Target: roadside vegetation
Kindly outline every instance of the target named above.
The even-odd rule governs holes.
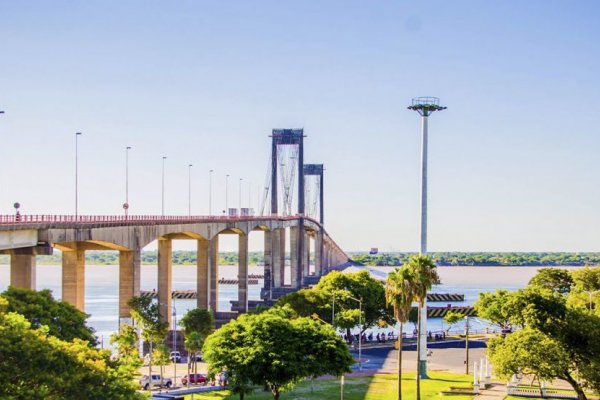
[[[475,305],[479,316],[489,320],[508,331],[516,327],[518,331],[491,340],[488,346],[495,373],[501,378],[508,379],[513,375],[521,374],[532,375],[539,380],[548,381],[560,379],[570,384],[580,400],[587,400],[586,389],[600,394],[600,310],[600,267],[586,268],[571,272],[559,269],[543,269],[531,280],[526,288],[515,292],[510,292],[499,290],[494,293],[481,293],[479,301]]]

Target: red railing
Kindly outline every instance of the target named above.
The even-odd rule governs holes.
[[[5,225],[18,225],[48,223],[106,223],[125,224],[148,223],[198,222],[221,221],[245,221],[268,220],[292,220],[300,218],[296,215],[292,216],[184,216],[180,215],[172,216],[140,215],[77,215],[59,215],[37,214],[27,215],[0,215],[0,224]],[[311,218],[304,217],[312,222],[319,223]]]

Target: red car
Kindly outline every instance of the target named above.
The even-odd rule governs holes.
[[[189,379],[189,383],[192,384],[201,384],[205,385],[207,384],[207,380],[205,375],[198,373],[196,374],[185,375],[181,380],[182,385],[187,385],[188,383],[188,377]]]

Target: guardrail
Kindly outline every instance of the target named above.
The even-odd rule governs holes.
[[[162,222],[166,223],[173,222],[198,222],[221,221],[252,221],[269,219],[278,220],[291,220],[298,219],[299,215],[285,216],[183,216],[179,215],[173,216],[139,215],[69,215],[60,215],[38,214],[25,215],[0,215],[0,224],[7,224],[16,225],[42,223],[129,223],[133,224],[141,222]],[[303,217],[313,222],[318,223],[317,221],[309,217]]]

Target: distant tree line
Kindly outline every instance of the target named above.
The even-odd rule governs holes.
[[[580,266],[600,264],[600,253],[533,252],[437,252],[428,254],[438,266]],[[373,255],[366,253],[350,253],[352,260],[357,263],[370,266],[400,266],[407,262],[414,253],[384,253]]]
[[[438,266],[575,266],[600,265],[600,253],[531,252],[437,252],[429,254]],[[361,265],[374,266],[399,266],[405,264],[414,253],[402,252],[383,253],[372,255],[365,252],[350,252],[349,255],[353,261]],[[119,261],[118,251],[86,251],[86,264],[91,265],[116,265]],[[173,250],[173,263],[177,265],[196,265],[196,251]],[[237,265],[238,261],[237,252],[220,252],[220,265]],[[48,256],[38,256],[37,260],[39,264],[61,264],[61,252]],[[262,251],[249,252],[249,265],[264,265],[264,255]],[[142,251],[142,264],[156,264],[158,259],[157,251]],[[0,255],[0,264],[9,264],[9,256]],[[288,253],[285,260],[289,260]],[[314,262],[314,255],[310,262]]]

